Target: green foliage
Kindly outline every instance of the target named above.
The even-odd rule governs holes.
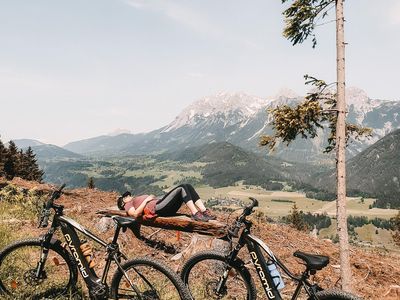
[[[227,186],[233,186],[236,182],[244,180],[244,184],[255,185],[261,185],[271,180],[278,180],[282,177],[278,169],[262,158],[246,151],[238,147],[228,143],[217,143],[213,144],[187,149],[182,152],[167,156],[171,159],[189,162],[199,161],[208,163],[204,168],[201,173],[203,177],[203,182],[215,188]]]
[[[0,187],[0,200],[2,211],[0,212],[1,218],[13,218],[32,219],[36,219],[40,213],[44,202],[44,195],[38,193],[34,190],[29,190],[21,188],[11,184],[7,184],[7,185]]]
[[[260,186],[266,190],[275,191],[279,191],[283,190],[284,186],[282,183],[273,181],[267,181],[258,185],[260,185]]]
[[[26,180],[35,181],[41,182],[44,174],[42,170],[40,170],[35,155],[30,146],[24,153],[23,149],[19,150],[15,143],[11,140],[7,149],[0,140],[0,176],[4,176],[11,181],[16,176]]]
[[[307,226],[304,220],[304,214],[303,212],[298,210],[298,208],[296,204],[294,204],[291,211],[290,215],[288,215],[286,220],[288,224],[289,224],[299,231],[302,231],[307,230]]]
[[[390,194],[389,191],[384,191],[379,193],[377,197],[377,198],[374,202],[372,206],[372,207],[394,209],[399,209],[400,207],[400,197],[398,194],[394,193],[395,194]]]
[[[329,228],[327,227],[331,226],[331,219],[326,213],[324,214],[313,214],[309,212],[305,214],[303,214],[304,223],[305,222],[310,230],[314,228],[314,226],[319,230],[323,228]]]
[[[293,108],[287,105],[283,105],[279,107],[269,110],[273,117],[272,125],[275,132],[275,136],[261,136],[260,146],[268,146],[272,150],[276,145],[279,138],[288,146],[299,134],[303,138],[309,137],[314,138],[317,134],[317,128],[322,128],[320,123],[322,119],[322,108],[318,101],[311,100],[306,100],[306,101]]]
[[[299,136],[302,138],[315,138],[317,135],[317,130],[324,127],[326,123],[329,129],[328,144],[323,152],[329,153],[336,147],[336,125],[337,121],[336,96],[329,89],[330,84],[311,76],[305,75],[306,83],[313,85],[316,91],[308,94],[303,102],[294,107],[283,105],[269,110],[273,119],[271,123],[274,131],[274,135],[264,135],[260,137],[260,146],[268,146],[272,151],[280,140],[287,145],[288,145]],[[364,136],[369,137],[372,133],[371,129],[352,124],[346,123],[346,143],[352,137],[355,139],[359,139]]]
[[[298,211],[297,207],[295,204],[292,209],[291,214],[287,216],[282,218],[283,222],[293,225],[296,228],[300,230],[312,230],[314,227],[319,230],[323,228],[327,228],[331,225],[331,221],[330,217],[325,214],[313,214],[309,212],[305,213],[302,211]]]
[[[347,225],[349,232],[354,232],[355,227],[361,227],[368,224],[373,224],[375,227],[383,229],[391,230],[393,229],[393,225],[390,220],[379,218],[369,219],[365,216],[355,216],[349,215],[347,219]]]
[[[394,231],[393,235],[393,239],[396,245],[400,246],[400,210],[397,215],[393,218],[390,221]]]
[[[333,0],[294,0],[291,6],[284,11],[283,14],[285,18],[285,27],[283,33],[283,35],[295,45],[304,41],[310,36],[312,36],[312,46],[315,47],[317,42],[315,35],[313,32],[319,20],[319,15],[323,20],[328,14],[328,10],[336,2]],[[282,3],[291,2],[290,0],[282,0]]]
[[[95,188],[94,179],[95,178],[91,177],[88,179],[87,185],[89,189],[93,189]]]
[[[272,199],[271,202],[287,203],[294,203],[296,202],[292,200],[282,199]]]
[[[187,176],[182,178],[178,180],[176,180],[173,184],[174,186],[187,183],[192,185],[193,186],[199,186],[203,184],[203,180],[200,178],[199,178],[192,176]]]
[[[315,199],[323,201],[331,201],[336,200],[336,193],[333,193],[325,191],[309,191],[305,193],[307,198]]]
[[[305,192],[307,198],[315,199],[323,201],[331,201],[336,200],[336,193],[330,192],[316,188],[313,186],[303,182],[298,181],[294,182],[289,183],[291,184],[292,189]]]

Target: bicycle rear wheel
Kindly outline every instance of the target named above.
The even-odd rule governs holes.
[[[328,290],[324,290],[317,293],[316,294],[317,297],[311,299],[328,300],[362,300],[361,298],[352,294],[343,291],[338,289],[326,289]]]
[[[64,249],[56,242],[51,243],[43,272],[37,276],[36,271],[38,263],[42,254],[42,241],[38,239],[28,239],[15,242],[4,249],[0,252],[0,291],[6,298],[13,299],[35,299],[54,298],[64,296],[70,297],[74,290],[77,277],[77,271],[68,252]]]
[[[232,265],[228,266],[225,256],[221,253],[217,251],[202,251],[191,257],[186,263],[182,269],[181,277],[189,289],[192,296],[195,300],[217,299],[252,300],[256,299],[256,288],[249,272],[242,261],[237,258]],[[225,284],[225,285],[219,288],[220,292],[217,292],[217,288],[220,283],[221,279],[224,274],[228,275]]]
[[[114,274],[111,286],[111,294],[113,299],[132,299],[155,300],[176,300],[180,299],[185,300],[191,300],[190,294],[187,288],[176,273],[175,273],[169,268],[156,260],[151,258],[140,258],[127,261],[127,262],[121,266],[129,279],[129,281],[119,269]]]

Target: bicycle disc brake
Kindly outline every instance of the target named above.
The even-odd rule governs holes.
[[[211,299],[220,299],[225,296],[226,296],[227,292],[226,286],[222,287],[220,292],[218,293],[216,290],[218,285],[218,281],[210,281],[206,284],[205,288],[206,294]]]
[[[42,283],[47,277],[45,272],[43,270],[39,277],[36,276],[36,269],[32,269],[25,272],[23,277],[25,282],[30,285],[35,286],[36,286]]]

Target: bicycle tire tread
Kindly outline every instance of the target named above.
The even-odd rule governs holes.
[[[355,295],[344,291],[339,289],[335,289],[331,288],[333,289],[327,289],[316,293],[317,298],[315,299],[324,300],[361,300],[363,299]]]

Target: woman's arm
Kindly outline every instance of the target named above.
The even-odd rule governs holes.
[[[128,213],[129,216],[134,216],[132,217],[136,218],[142,215],[144,209],[148,202],[157,198],[153,195],[149,195],[148,197],[143,200],[143,201],[136,209],[133,207],[130,208],[127,213]]]

